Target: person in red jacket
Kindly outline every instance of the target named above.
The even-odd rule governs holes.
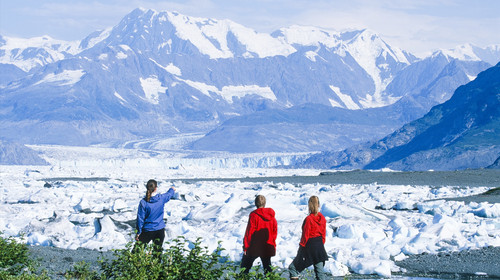
[[[289,267],[290,279],[298,279],[299,273],[311,265],[314,265],[315,279],[320,280],[327,279],[324,270],[324,264],[328,257],[324,246],[326,233],[326,219],[319,211],[319,198],[316,196],[311,196],[308,202],[309,214],[305,219],[302,225],[302,234],[297,255]]]
[[[275,211],[271,208],[265,208],[266,200],[262,194],[255,197],[255,206],[258,208],[250,213],[243,242],[243,255],[241,263],[241,267],[245,269],[243,273],[248,273],[252,266],[256,258],[260,257],[265,273],[271,272],[271,257],[276,255],[277,222],[275,216]]]

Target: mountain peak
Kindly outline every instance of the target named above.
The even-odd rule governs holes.
[[[468,43],[466,44],[460,45],[454,48],[448,49],[440,49],[434,52],[431,56],[435,57],[439,55],[443,55],[449,59],[456,59],[466,61],[484,61],[490,63],[492,66],[496,64],[500,61],[500,45],[491,45],[485,48],[481,48],[472,44]]]
[[[28,71],[35,67],[40,66],[66,58],[79,52],[79,41],[66,41],[54,39],[47,35],[27,39],[1,36],[0,41],[0,63],[12,64],[20,68],[25,71]]]
[[[337,47],[340,43],[338,33],[320,28],[319,27],[307,26],[293,25],[287,28],[282,28],[272,34],[276,37],[280,36],[285,41],[290,44],[295,44],[305,46],[318,46],[322,44],[330,48]]]

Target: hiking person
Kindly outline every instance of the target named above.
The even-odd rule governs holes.
[[[276,255],[277,222],[275,216],[275,211],[271,208],[265,208],[266,204],[266,198],[262,195],[257,195],[255,199],[255,206],[258,208],[250,213],[249,217],[243,242],[243,255],[241,263],[241,267],[246,269],[242,272],[247,274],[251,268],[256,258],[260,257],[265,273],[271,272],[271,257]]]
[[[328,258],[324,245],[326,232],[326,219],[319,211],[320,204],[318,196],[312,196],[309,198],[308,205],[309,215],[304,220],[302,227],[302,234],[297,255],[289,267],[290,276],[290,280],[299,279],[299,273],[311,265],[314,265],[315,278],[318,280],[326,279],[324,267],[325,262]]]
[[[135,240],[143,244],[148,244],[151,240],[155,246],[154,250],[158,253],[162,253],[162,246],[165,236],[164,207],[165,204],[171,199],[175,192],[175,188],[171,187],[166,193],[159,194],[157,193],[158,185],[155,180],[152,179],[147,182],[146,187],[147,191],[145,197],[140,202],[138,208],[136,226],[137,232]],[[134,250],[137,248],[134,245]]]

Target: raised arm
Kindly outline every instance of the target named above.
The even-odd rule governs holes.
[[[175,192],[175,188],[173,187],[171,187],[167,192],[163,194],[163,203],[166,203],[174,196]]]

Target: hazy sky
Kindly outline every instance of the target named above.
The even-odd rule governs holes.
[[[93,31],[100,30],[117,25],[123,17],[137,7],[149,8],[159,11],[176,11],[186,15],[206,18],[229,19],[258,31],[269,33],[279,28],[294,25],[311,25],[339,31],[350,29],[368,28],[379,34],[384,40],[393,45],[417,54],[421,54],[440,48],[452,48],[460,44],[469,43],[482,47],[492,44],[500,44],[500,0],[248,0],[171,0],[167,1],[145,0],[0,0],[0,35],[26,38],[45,35],[64,40],[81,40]]]

